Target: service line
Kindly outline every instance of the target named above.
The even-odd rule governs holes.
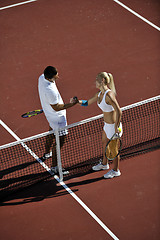
[[[156,25],[149,21],[145,18],[140,15],[125,5],[119,1],[117,0],[112,0],[114,1],[118,4],[120,5],[127,10],[142,20],[151,26],[159,31],[160,31],[160,27],[156,26]]]
[[[31,3],[36,1],[38,0],[31,0],[23,2],[22,2],[10,5],[3,7],[0,8],[0,10],[2,10],[14,7],[26,4]]]

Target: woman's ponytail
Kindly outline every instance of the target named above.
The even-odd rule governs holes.
[[[109,86],[109,87],[115,94],[116,96],[116,91],[114,82],[113,75],[111,73],[101,72],[97,75],[96,79],[101,83],[102,83],[102,79],[105,79],[105,82],[104,83]]]
[[[109,87],[115,94],[116,96],[116,91],[114,82],[113,75],[110,73],[108,73],[109,79],[110,77],[110,82],[108,83]]]

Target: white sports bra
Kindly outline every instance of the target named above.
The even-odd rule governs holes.
[[[102,111],[105,112],[110,112],[114,111],[114,109],[112,105],[107,104],[105,100],[106,96],[106,94],[110,91],[112,90],[109,89],[107,90],[106,91],[103,96],[102,100],[99,104],[97,101],[97,104]],[[101,92],[99,92],[98,97],[100,97]]]

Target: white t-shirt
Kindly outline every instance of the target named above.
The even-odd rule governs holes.
[[[42,74],[39,78],[38,83],[38,87],[40,100],[41,102],[42,108],[46,117],[48,121],[50,126],[54,129],[66,126],[67,125],[66,116],[66,110],[56,111],[50,106],[59,103],[57,104],[62,104],[64,103],[60,94],[58,90],[55,82],[51,82],[45,79],[44,74]]]

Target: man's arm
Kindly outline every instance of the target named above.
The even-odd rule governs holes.
[[[56,111],[59,111],[70,108],[71,107],[75,105],[79,102],[77,98],[76,101],[75,99],[73,103],[59,104],[55,104],[50,106]]]

